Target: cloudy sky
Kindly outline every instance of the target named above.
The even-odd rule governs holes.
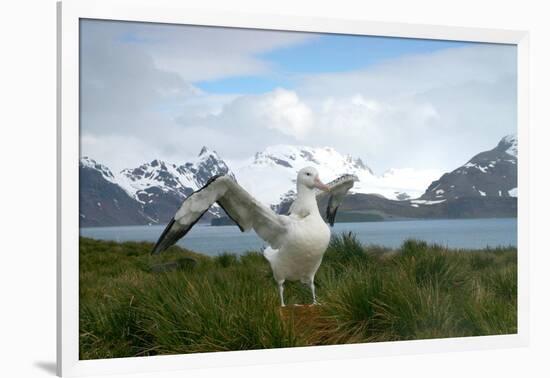
[[[389,168],[408,168],[450,170],[466,162],[472,155],[495,146],[502,136],[516,132],[516,50],[515,46],[406,39],[136,23],[84,20],[81,24],[81,155],[91,157],[115,170],[138,165],[156,158],[182,163],[197,155],[203,144],[215,150],[224,158],[235,161],[246,158],[270,145],[287,144],[334,147],[342,153],[360,157],[379,175]]]

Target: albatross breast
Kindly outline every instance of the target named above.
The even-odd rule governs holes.
[[[320,264],[327,247],[330,240],[330,230],[319,214],[315,213],[300,219],[296,219],[289,225],[285,242],[278,251],[273,250],[263,253],[269,261],[273,271],[276,280],[298,280],[307,282],[312,279]]]

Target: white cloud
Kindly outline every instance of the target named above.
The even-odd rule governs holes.
[[[83,22],[87,38],[96,38],[106,41],[117,41],[122,44],[146,50],[157,67],[161,70],[177,73],[187,81],[213,80],[233,76],[260,74],[269,72],[272,67],[267,59],[262,59],[260,55],[278,48],[294,46],[316,38],[315,34],[278,31],[231,28],[159,24],[151,23],[96,21],[91,20]]]
[[[194,80],[204,80],[243,74],[265,73],[270,69],[269,63],[255,56],[278,47],[291,46],[315,37],[308,34],[228,29],[99,21],[83,21],[81,31],[81,125],[82,135],[81,152],[116,167],[134,164],[156,157],[181,160],[197,153],[201,143],[210,146],[213,140],[235,140],[235,146],[242,142],[242,136],[228,135],[229,128],[205,127],[199,120],[221,113],[225,106],[237,98],[239,94],[215,95],[204,93],[190,83]],[[308,127],[307,110],[289,93],[283,91],[273,97],[269,95],[253,98],[255,115],[250,115],[249,127],[259,118],[270,128],[298,136]],[[247,98],[238,110],[238,100],[230,111],[238,113],[237,120],[245,115]],[[175,118],[188,120],[184,127],[176,122]],[[132,157],[143,157],[131,162]]]
[[[302,93],[312,96],[322,93],[330,92],[335,96],[347,95],[357,93],[374,93],[381,98],[392,98],[416,95],[437,88],[447,87],[449,88],[469,82],[473,83],[477,82],[490,84],[500,80],[503,75],[515,75],[516,70],[515,47],[508,45],[484,44],[473,44],[468,46],[449,48],[428,53],[404,56],[399,58],[388,60],[361,70],[334,73],[309,75],[305,76],[301,87]]]
[[[297,143],[315,146],[329,145],[344,153],[362,158],[378,172],[397,167],[448,170],[462,164],[477,152],[493,147],[500,138],[516,130],[516,49],[512,46],[480,44],[393,59],[356,71],[325,74],[305,75],[294,89],[279,89],[259,95],[214,95],[198,90],[190,82],[244,74],[262,73],[274,68],[258,55],[271,49],[303,43],[314,36],[297,33],[232,30],[174,26],[161,30],[149,24],[133,24],[132,33],[128,34],[128,23],[92,23],[83,28],[82,73],[82,152],[114,166],[137,164],[156,157],[180,162],[197,153],[202,145],[208,145],[229,159],[241,159],[274,144]]]
[[[516,52],[513,46],[477,44],[468,46],[390,60],[362,70],[340,73],[308,75],[296,90],[301,100],[312,108],[315,115],[315,125],[312,136],[319,145],[331,141],[331,146],[362,157],[378,171],[405,166],[449,170],[463,163],[476,153],[494,147],[501,137],[516,130]]]
[[[295,92],[282,89],[277,89],[273,91],[259,95],[252,95],[239,97],[225,106],[220,114],[213,116],[216,123],[224,124],[233,122],[243,129],[260,129],[264,128],[274,130],[301,141],[313,127],[313,114],[309,107],[302,103]]]
[[[258,95],[248,95],[235,97],[223,105],[219,110],[215,110],[208,104],[201,106],[185,107],[185,112],[176,119],[179,126],[177,139],[181,145],[197,150],[197,145],[208,145],[217,150],[226,158],[247,158],[264,147],[271,144],[295,143],[304,140],[311,132],[314,126],[314,115],[311,109],[301,101],[295,92],[283,89],[277,89],[273,91]]]
[[[394,59],[363,70],[340,73],[308,75],[294,91],[280,89],[257,96],[238,96],[223,106],[222,110],[199,120],[190,112],[178,119],[182,127],[195,126],[217,130],[218,138],[209,142],[224,155],[232,158],[249,155],[273,143],[296,143],[316,146],[329,145],[340,151],[364,158],[378,172],[397,167],[407,167],[442,170],[454,169],[479,152],[494,147],[500,138],[516,129],[516,102],[515,49],[509,46],[474,45],[466,47],[449,49],[432,53]],[[224,142],[224,135],[231,139],[235,135],[241,135],[239,147]]]
[[[316,37],[311,34],[303,33],[279,32],[264,30],[253,30],[222,28],[212,28],[196,26],[188,26],[186,27],[175,27],[172,33],[163,32],[164,38],[158,47],[152,47],[152,54],[159,68],[175,72],[190,81],[213,80],[233,76],[259,75],[269,73],[273,68],[268,60],[258,57],[263,53],[282,47],[288,47],[300,44]],[[149,34],[145,30],[143,34]]]

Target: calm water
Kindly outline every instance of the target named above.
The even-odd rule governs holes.
[[[379,222],[347,223],[337,223],[332,230],[333,234],[348,231],[355,233],[364,244],[375,244],[394,248],[399,246],[405,239],[412,238],[440,244],[452,248],[479,248],[501,246],[517,245],[517,219],[513,218],[497,219],[424,220],[418,220]],[[198,224],[177,244],[192,250],[210,255],[214,255],[224,252],[241,253],[248,250],[256,250],[265,246],[265,242],[258,238],[254,232],[241,233],[236,226],[212,226]],[[155,242],[162,233],[164,226],[129,226],[115,227],[81,228],[80,232],[81,236],[104,240],[125,241],[146,241]]]

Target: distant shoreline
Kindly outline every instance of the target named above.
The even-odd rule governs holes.
[[[517,216],[511,217],[513,216],[489,216],[487,217],[472,217],[450,218],[444,218],[446,217],[438,218],[386,218],[378,220],[337,220],[337,223],[369,223],[390,222],[413,221],[423,221],[446,220],[471,220],[480,219],[478,220],[487,219],[517,219]],[[150,223],[148,224],[131,224],[109,225],[80,226],[79,229],[111,228],[112,227],[135,227],[152,226],[150,227],[159,226],[166,226],[167,223],[156,223],[154,224]],[[214,227],[235,225],[234,223],[220,224],[212,224],[212,222],[198,222],[196,226],[210,226]],[[215,218],[218,219],[225,219],[223,218]]]
[[[337,222],[331,230],[334,235],[343,232],[354,232],[362,243],[390,247],[397,247],[406,239],[413,238],[431,243],[438,243],[450,248],[480,248],[500,246],[517,245],[517,218],[488,218],[484,219],[424,219],[420,220],[410,219],[395,220],[380,222]],[[182,239],[180,246],[214,255],[224,251],[241,253],[245,250],[260,250],[267,244],[253,232],[241,232],[237,226],[210,226],[207,222],[196,225],[186,238]],[[156,242],[166,225],[154,225],[152,226],[129,226],[81,228],[79,234],[84,237],[88,237],[100,240]]]

